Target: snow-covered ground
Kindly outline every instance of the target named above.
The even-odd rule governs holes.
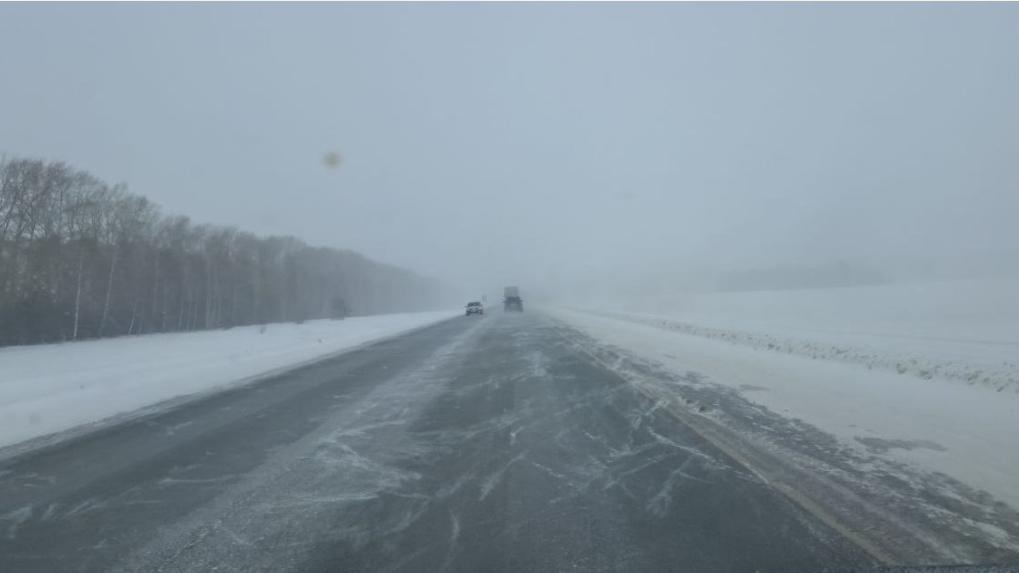
[[[458,315],[459,310],[356,317],[340,321],[320,320],[299,324],[285,323],[200,332],[151,335],[69,343],[0,349],[0,447],[41,436],[56,433],[177,397],[212,390],[230,384],[248,382],[262,376]]]
[[[618,301],[588,301],[580,306],[599,309],[623,318],[701,337],[719,339],[750,347],[860,365],[928,379],[942,378],[1019,393],[1019,279],[997,279],[802,290],[714,293],[688,293]]]
[[[780,414],[807,422],[866,454],[903,462],[924,472],[940,472],[1019,509],[1019,456],[1014,455],[1019,428],[1019,297],[1019,283],[964,283],[749,293],[707,294],[683,298],[681,304],[661,299],[616,306],[611,312],[555,309],[552,314],[598,340],[680,373],[695,371],[710,381],[737,390],[748,400]],[[644,310],[636,314],[619,308]]]

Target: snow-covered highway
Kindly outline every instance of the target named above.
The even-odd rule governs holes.
[[[975,536],[957,519],[932,520],[881,504],[905,499],[915,485],[877,466],[873,477],[844,459],[837,440],[802,422],[786,419],[692,373],[679,374],[605,344],[547,313],[455,318],[308,365],[10,457],[0,464],[0,570],[9,571],[654,571],[815,571],[826,567],[853,570],[883,564],[998,562],[1016,559],[1017,552],[990,530]],[[743,439],[743,428],[766,428],[774,450]],[[962,497],[942,510],[963,519],[973,499]],[[842,479],[853,470],[858,481]]]

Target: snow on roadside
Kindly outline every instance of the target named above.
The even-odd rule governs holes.
[[[936,377],[964,382],[971,385],[982,385],[1001,391],[1019,392],[1019,344],[1000,341],[973,341],[900,337],[877,334],[846,334],[822,332],[807,336],[802,331],[792,334],[760,332],[708,327],[681,321],[666,316],[608,312],[599,313],[611,318],[646,324],[660,328],[770,351],[801,355],[813,359],[847,362],[929,380]]]
[[[606,315],[708,338],[718,339],[755,348],[825,360],[853,363],[926,379],[942,378],[1019,393],[1019,279],[973,279],[962,281],[798,290],[712,293],[684,293],[622,301],[599,301],[587,306],[605,311]]]
[[[749,400],[785,417],[796,418],[835,436],[846,445],[869,454],[903,462],[928,472],[941,472],[961,482],[987,492],[1015,508],[1019,508],[1019,458],[1013,455],[1015,436],[1019,435],[1019,393],[997,392],[938,378],[928,380],[846,362],[815,360],[803,355],[781,353],[663,328],[654,325],[573,310],[553,309],[549,313],[593,338],[680,373],[692,371],[706,377],[706,381],[730,387]]]
[[[460,312],[443,311],[355,317],[340,321],[320,320],[299,324],[285,323],[186,333],[159,334],[60,344],[0,348],[0,447],[58,432],[148,406],[164,400],[205,391],[233,383],[253,380],[260,376],[456,316]]]

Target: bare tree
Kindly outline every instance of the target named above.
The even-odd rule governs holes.
[[[27,159],[1,159],[0,164],[0,345],[19,344],[108,336],[312,319],[431,308],[440,301],[440,286],[404,270],[374,262],[350,251],[311,247],[292,237],[260,237],[230,228],[192,224],[187,217],[163,217],[156,206],[143,197],[130,194],[123,185],[112,186],[87,173],[61,163]]]

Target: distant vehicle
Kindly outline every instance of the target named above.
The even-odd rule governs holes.
[[[466,311],[465,315],[469,316],[473,314],[484,315],[484,308],[481,302],[473,301],[466,304]]]
[[[522,300],[519,295],[519,289],[515,286],[509,286],[504,288],[504,311],[510,311],[523,312],[523,307]]]

